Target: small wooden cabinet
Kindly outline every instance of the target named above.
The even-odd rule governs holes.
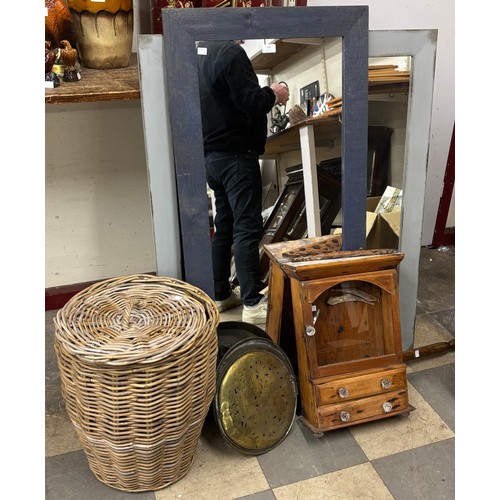
[[[271,261],[269,289],[269,310],[266,328],[269,335],[286,351],[298,373],[302,420],[313,431],[317,433],[408,412],[413,409],[408,402],[406,367],[403,362],[399,308],[397,266],[405,255],[395,250],[375,250],[341,251],[340,237],[323,236],[316,238],[266,245],[265,250]]]

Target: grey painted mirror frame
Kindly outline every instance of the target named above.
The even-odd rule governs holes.
[[[366,247],[365,229],[366,207],[366,177],[368,110],[368,6],[337,7],[169,9],[162,9],[165,65],[168,102],[172,127],[172,138],[176,175],[183,262],[183,279],[213,296],[213,281],[204,162],[195,42],[201,40],[343,37],[342,70],[343,74],[342,151],[343,250],[351,250]]]

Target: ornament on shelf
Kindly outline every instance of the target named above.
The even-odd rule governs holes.
[[[66,0],[45,0],[46,15],[45,16],[45,40],[50,41],[53,47],[58,47],[61,41],[65,39],[69,41],[72,45],[76,45],[76,39],[72,16],[68,7]]]
[[[78,62],[78,54],[77,50],[72,47],[69,41],[63,39],[60,43],[61,47],[60,54],[61,59],[64,66],[64,73],[63,80],[66,82],[72,82],[79,81],[81,77],[79,72],[77,68]]]
[[[45,77],[46,87],[52,88],[57,87],[60,85],[59,77],[52,70],[57,57],[55,53],[51,48],[51,41],[45,41]]]
[[[273,107],[273,112],[271,122],[271,126],[270,131],[274,134],[282,131],[286,129],[290,121],[288,115],[284,110],[283,113],[280,109],[281,105],[277,104]]]

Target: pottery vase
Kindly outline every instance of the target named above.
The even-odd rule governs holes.
[[[68,6],[73,18],[73,24],[77,41],[77,47],[80,57],[82,66],[94,69],[109,69],[126,67],[130,64],[133,36],[133,0],[68,0]]]

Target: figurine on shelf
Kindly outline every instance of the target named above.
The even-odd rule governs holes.
[[[302,107],[298,105],[294,105],[290,111],[289,110],[289,115],[290,125],[292,126],[298,124],[296,123],[300,123],[308,118],[308,116],[302,108]]]
[[[56,56],[55,52],[51,48],[51,41],[45,41],[45,81],[52,83],[51,87],[59,87],[60,83],[59,77],[51,70],[56,60]]]
[[[52,72],[56,74],[60,79],[62,79],[64,75],[64,65],[61,58],[61,49],[58,47],[53,50],[56,56],[56,59],[54,64],[52,68]]]
[[[60,43],[61,47],[60,56],[64,66],[64,73],[63,80],[66,82],[72,82],[79,81],[81,77],[79,71],[77,70],[78,58],[78,54],[77,50],[72,47],[69,41],[63,39]]]

